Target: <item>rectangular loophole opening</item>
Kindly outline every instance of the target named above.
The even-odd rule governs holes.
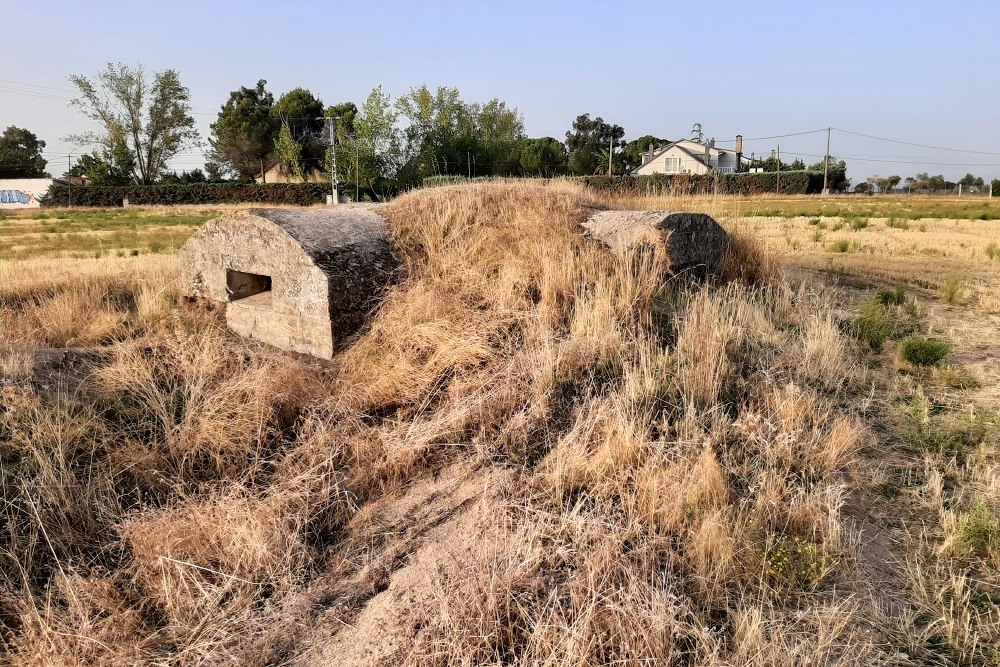
[[[257,295],[271,292],[272,286],[271,276],[243,272],[227,269],[227,290],[229,295],[230,301],[235,301],[248,298]]]

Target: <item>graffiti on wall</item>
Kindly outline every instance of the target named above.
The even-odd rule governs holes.
[[[33,203],[36,201],[35,195],[32,193],[19,190],[0,190],[0,204],[18,204],[25,205]]]

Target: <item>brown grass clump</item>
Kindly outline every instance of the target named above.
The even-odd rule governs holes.
[[[799,664],[806,659],[848,665],[899,664],[901,647],[926,657],[905,638],[916,612],[942,614],[937,580],[915,578],[898,620],[888,619],[844,508],[854,500],[873,435],[853,403],[869,388],[854,343],[843,335],[828,292],[788,286],[754,234],[736,226],[723,272],[697,285],[673,278],[656,248],[612,253],[582,237],[578,226],[600,204],[574,184],[497,182],[413,192],[382,208],[407,271],[360,335],[330,364],[308,363],[232,337],[209,312],[178,304],[164,265],[115,278],[120,263],[77,286],[36,276],[4,290],[5,326],[20,333],[4,349],[11,374],[0,415],[0,481],[4,498],[0,547],[0,640],[12,665],[209,663],[290,664],[331,639],[365,641],[363,611],[397,600],[399,618],[383,617],[379,632],[407,634],[397,662],[410,665]],[[422,526],[409,495],[454,468],[504,472],[502,487],[473,495],[490,501],[473,535],[464,501]],[[20,356],[38,347],[106,344],[71,390],[51,392]],[[962,505],[947,545],[989,531],[981,510]],[[408,562],[431,562],[411,597],[393,588],[393,574]],[[965,660],[984,654],[953,614],[944,633]],[[438,563],[422,550],[439,538],[469,545]],[[979,536],[975,549],[951,548],[956,558],[994,558],[996,548]],[[72,314],[90,307],[106,314],[98,332],[76,324]],[[676,208],[658,200],[646,208]]]

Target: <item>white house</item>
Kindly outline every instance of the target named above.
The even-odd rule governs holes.
[[[713,140],[707,143],[701,143],[690,140],[680,140],[651,150],[643,155],[643,163],[632,171],[632,175],[733,173],[738,170],[742,155],[734,150],[716,148]],[[742,149],[741,142],[738,138],[737,149]]]

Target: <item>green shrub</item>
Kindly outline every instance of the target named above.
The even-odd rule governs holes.
[[[890,228],[905,230],[908,230],[910,227],[908,220],[900,220],[894,217],[887,220],[887,226]]]
[[[1000,246],[995,242],[991,242],[986,248],[985,252],[987,256],[990,260],[994,260],[1000,258]]]
[[[905,303],[906,299],[906,287],[905,283],[899,282],[894,289],[878,289],[875,293],[873,298],[880,303],[884,305],[901,305]]]
[[[958,525],[958,538],[956,544],[956,551],[962,556],[981,554],[996,543],[1000,535],[1000,530],[994,522],[992,512],[984,503],[977,503],[959,516]]]
[[[605,176],[584,176],[575,178],[592,189],[626,195],[700,194],[714,193],[740,195],[753,195],[770,193],[791,194],[813,194],[821,192],[823,183],[823,173],[810,171],[781,171],[780,176],[773,172],[760,173],[706,174],[657,174],[642,176],[609,177]]]
[[[849,223],[850,227],[854,230],[857,231],[868,227],[869,221],[867,218],[852,218]]]
[[[961,277],[952,275],[947,277],[939,288],[938,295],[942,301],[949,304],[953,304],[960,300],[964,292],[964,282]]]
[[[873,299],[864,303],[861,308],[860,313],[850,322],[849,331],[854,337],[868,344],[871,349],[877,352],[881,350],[885,341],[896,333],[896,326],[887,309],[884,305]]]
[[[840,253],[844,253],[849,252],[850,248],[850,241],[842,239],[832,243],[830,247],[832,252]]]
[[[821,221],[820,218],[811,218],[808,222],[809,225],[816,226],[820,225]]]
[[[822,243],[823,239],[824,241],[825,234],[821,231],[817,229],[813,232],[812,236],[812,240],[817,243]]]
[[[182,184],[114,187],[108,186],[85,186],[72,188],[72,206],[77,207],[98,207],[107,208],[122,207],[122,199],[128,199],[130,204],[142,206],[154,205],[240,203],[253,203],[275,205],[296,205],[305,206],[323,202],[330,191],[329,183],[294,183],[272,184],[240,183],[199,183],[195,184]],[[70,204],[68,188],[53,186],[41,201],[43,207],[66,207]]]
[[[945,341],[931,337],[926,337],[918,335],[911,335],[901,341],[899,350],[901,358],[908,363],[918,366],[932,366],[940,362],[951,350],[951,345]]]
[[[934,369],[933,378],[937,384],[953,389],[960,390],[964,390],[980,386],[979,381],[971,371],[963,367],[957,367],[953,368],[948,368]]]
[[[821,547],[799,538],[782,537],[766,551],[765,556],[768,574],[775,579],[788,584],[812,586],[818,584],[832,569],[835,564],[834,559],[824,553]]]

